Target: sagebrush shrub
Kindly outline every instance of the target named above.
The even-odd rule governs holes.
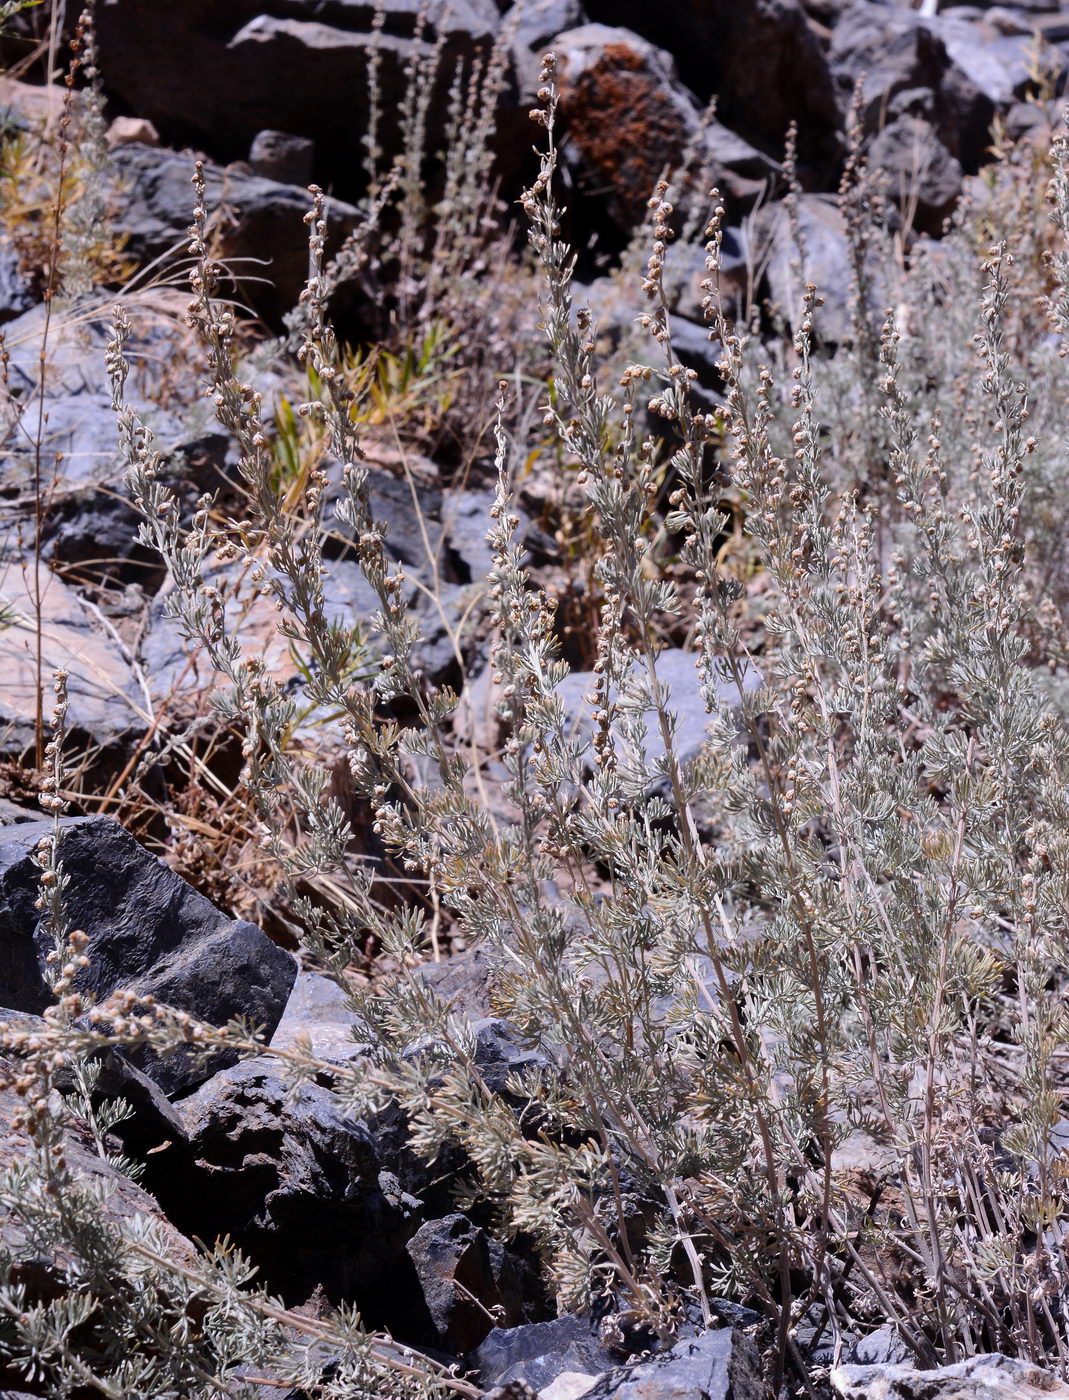
[[[188,527],[160,477],[150,437],[125,399],[124,318],[109,358],[131,493],[176,584],[168,606],[229,682],[216,707],[243,734],[244,782],[312,959],[349,993],[368,1055],[328,1067],[300,1048],[266,1051],[245,1026],[215,1030],[151,1005],[95,1007],[85,1029],[73,974],[39,1036],[8,1035],[39,1077],[27,1117],[39,1162],[7,1172],[3,1200],[79,1262],[63,1301],[27,1309],[16,1286],[0,1292],[14,1351],[63,1384],[88,1381],[91,1366],[68,1340],[75,1321],[94,1318],[145,1357],[101,1362],[92,1379],[107,1394],[208,1392],[239,1357],[283,1366],[294,1318],[247,1286],[247,1269],[223,1248],[194,1263],[173,1260],[151,1226],[102,1225],[98,1201],[53,1159],[57,1129],[47,1093],[56,1053],[75,1057],[110,1038],[270,1053],[298,1080],[329,1069],[340,1109],[357,1113],[397,1099],[421,1152],[461,1145],[502,1230],[534,1239],[562,1310],[604,1299],[668,1339],[687,1315],[709,1324],[724,1293],[761,1305],[773,1322],[775,1378],[807,1367],[796,1329],[813,1324],[839,1349],[845,1331],[891,1320],[924,1365],[994,1348],[1066,1368],[1065,1165],[1057,1141],[1069,899],[1068,750],[1063,712],[1064,541],[1056,504],[1065,451],[1055,416],[1064,400],[1069,256],[1030,223],[1000,228],[1005,202],[963,212],[946,238],[873,275],[880,209],[856,150],[843,192],[854,253],[853,333],[834,355],[821,348],[821,306],[800,246],[797,333],[778,350],[727,321],[717,292],[721,217],[714,191],[707,234],[710,336],[721,346],[722,406],[697,412],[673,342],[661,279],[673,212],[665,184],[653,194],[645,289],[651,360],[603,383],[590,315],[573,304],[573,255],[560,234],[553,64],[546,60],[537,115],[547,137],[539,175],[523,200],[544,282],[541,321],[555,365],[543,416],[586,491],[596,538],[597,630],[587,732],[567,723],[552,603],[522,563],[509,468],[515,456],[502,384],[496,428],[498,487],[490,525],[491,674],[511,821],[482,800],[469,749],[452,732],[458,696],[428,684],[411,659],[418,631],[368,498],[354,393],[327,317],[322,196],[310,211],[312,274],[295,324],[318,397],[298,409],[319,424],[346,487],[339,509],[380,607],[374,618],[335,622],[324,607],[322,534],[299,528],[282,493],[261,397],[233,371],[234,312],[216,301],[198,176],[191,317],[207,351],[210,398],[240,448],[245,518],[224,520],[206,499]],[[230,633],[205,567],[215,554],[246,559],[309,658],[307,700],[333,713],[353,782],[396,860],[425,883],[426,900],[383,909],[366,866],[350,858],[351,825],[322,767],[289,746],[295,703]],[[493,954],[492,1003],[540,1053],[540,1068],[509,1087],[522,1112],[483,1081],[469,1026],[417,976],[435,910]],[[349,1358],[318,1394],[355,1395],[466,1389],[341,1318],[314,1326]],[[662,617],[688,613],[710,726],[702,756],[681,761],[672,698],[658,672]],[[400,970],[390,986],[353,993],[345,974],[372,936]],[[662,528],[680,544],[686,591],[651,561],[649,541]],[[1069,224],[1067,146],[1055,143],[1052,200],[1059,237]],[[1030,176],[1009,156],[992,181],[1026,207]],[[750,551],[723,552],[730,510],[741,510]],[[176,1326],[193,1293],[209,1308],[200,1337]],[[880,1150],[860,1175],[844,1151],[860,1137]],[[326,871],[339,897],[311,899],[302,880]],[[645,410],[664,422],[672,455],[639,427]],[[302,509],[314,519],[326,477],[315,469]],[[660,472],[671,480],[669,516],[656,517]],[[872,307],[877,279],[894,310]]]

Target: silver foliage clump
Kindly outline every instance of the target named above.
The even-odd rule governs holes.
[[[1061,1108],[1069,909],[1069,748],[1064,717],[1063,584],[1052,500],[1064,476],[1065,372],[1026,281],[1039,264],[991,215],[963,215],[946,242],[881,275],[897,311],[875,318],[868,219],[877,203],[856,157],[843,190],[854,252],[853,333],[833,358],[821,351],[819,290],[805,281],[802,249],[796,330],[777,361],[721,312],[717,291],[722,211],[714,198],[707,234],[710,335],[722,348],[723,408],[699,412],[676,351],[660,278],[673,215],[667,185],[650,201],[651,251],[644,281],[653,364],[633,364],[613,383],[597,364],[591,316],[573,304],[573,254],[560,235],[553,61],[546,62],[535,116],[547,134],[540,170],[523,203],[543,278],[541,321],[555,362],[544,416],[585,486],[597,544],[598,627],[588,733],[566,724],[552,603],[521,563],[502,386],[488,589],[494,627],[491,683],[503,732],[509,821],[482,801],[470,753],[453,736],[456,694],[430,685],[412,660],[418,630],[369,501],[357,418],[325,307],[324,210],[318,191],[310,216],[312,272],[296,324],[320,396],[299,410],[322,425],[345,482],[339,512],[380,606],[353,633],[327,617],[317,531],[297,531],[276,485],[257,389],[232,371],[233,315],[215,297],[199,176],[190,318],[208,351],[211,401],[240,448],[248,514],[224,519],[207,499],[187,529],[148,436],[123,394],[125,321],[119,316],[109,360],[142,538],[166,559],[175,587],[168,597],[186,635],[205,649],[230,686],[215,698],[244,735],[245,782],[256,801],[264,846],[279,862],[308,953],[349,995],[370,1054],[330,1069],[340,1109],[357,1114],[395,1099],[406,1110],[414,1146],[429,1156],[458,1143],[505,1233],[535,1241],[562,1310],[607,1297],[663,1339],[726,1293],[767,1311],[774,1378],[806,1367],[796,1330],[812,1318],[838,1354],[845,1332],[893,1321],[922,1364],[980,1350],[1069,1366]],[[299,1323],[249,1285],[247,1266],[224,1248],[190,1262],[172,1258],[148,1225],[104,1224],[99,1202],[59,1158],[50,1085],[57,1063],[97,1044],[140,1040],[273,1054],[298,1081],[322,1069],[308,1049],[266,1050],[242,1027],[205,1028],[164,1008],[105,1006],[73,1018],[66,986],[45,1031],[9,1036],[28,1066],[27,1121],[37,1165],[12,1168],[0,1191],[38,1238],[63,1245],[78,1263],[62,1300],[25,1310],[14,1282],[0,1292],[7,1343],[55,1392],[91,1380],[105,1395],[244,1393],[228,1370],[252,1356],[291,1372]],[[294,708],[241,638],[228,632],[205,567],[218,554],[245,558],[314,663],[308,698],[335,715],[355,790],[399,865],[424,881],[427,899],[384,909],[370,871],[347,856],[352,831],[326,774],[288,744]],[[539,1052],[541,1068],[493,1093],[477,1065],[472,1031],[416,973],[443,908],[466,938],[489,950],[494,1007]],[[357,1318],[321,1324],[344,1360],[315,1393],[343,1397],[465,1392],[465,1385],[361,1332]],[[680,759],[672,699],[657,671],[659,619],[692,608],[709,743],[691,764]],[[687,597],[653,559],[656,442],[640,429],[645,411],[675,431],[669,530],[684,539]],[[746,613],[745,577],[721,546],[735,501],[766,584],[756,629]],[[371,934],[400,971],[389,987],[354,993],[345,974]],[[1069,324],[1069,253],[1055,249],[1043,310],[1061,337]],[[93,1372],[69,1338],[80,1325],[109,1326],[125,1356],[108,1356]],[[1054,147],[1053,216],[1069,228],[1069,147]],[[856,1134],[880,1149],[864,1190],[842,1150]],[[333,903],[302,894],[302,879],[330,873]],[[350,658],[370,634],[376,647],[355,680]],[[975,233],[988,220],[992,251],[977,265]],[[282,815],[281,792],[296,794],[298,827]],[[325,481],[313,475],[306,506],[314,518]]]

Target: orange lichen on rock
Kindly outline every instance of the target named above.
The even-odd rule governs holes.
[[[575,144],[589,170],[590,184],[607,194],[625,222],[633,222],[665,168],[677,163],[686,144],[687,130],[684,115],[666,84],[650,70],[642,54],[624,42],[608,43],[594,61],[570,78],[566,69],[561,76],[562,105],[568,138]]]

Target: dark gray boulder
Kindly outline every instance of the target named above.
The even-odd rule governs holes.
[[[69,883],[65,904],[70,923],[88,934],[89,968],[79,974],[78,987],[101,1001],[120,987],[144,994],[219,1026],[238,1015],[264,1026],[269,1036],[279,1020],[296,973],[296,961],[255,926],[226,916],[107,816],[64,818],[62,856]],[[20,824],[0,831],[0,1002],[16,1010],[39,1014],[52,1000],[44,974],[47,941],[37,927],[41,918],[34,904],[40,875],[33,854],[37,844],[51,833],[50,822]],[[186,1089],[208,1077],[214,1065],[195,1064],[182,1051],[163,1060],[145,1051],[133,1057],[146,1074],[169,1093]],[[226,1057],[216,1057],[214,1068],[226,1063]]]
[[[377,46],[383,111],[392,125],[406,92],[405,68],[414,58],[430,57],[437,42],[442,46],[442,80],[437,84],[430,115],[430,130],[442,129],[453,66],[486,51],[501,22],[495,0],[433,0],[425,7],[411,0],[386,0],[382,34],[372,35],[375,7],[371,0],[284,0],[169,0],[168,4],[145,6],[141,0],[108,0],[97,19],[99,65],[108,93],[154,123],[168,143],[192,145],[223,161],[244,159],[257,132],[273,128],[314,141],[326,174],[341,170],[351,183],[361,168],[369,101],[369,58]],[[423,40],[414,37],[421,9],[426,15]]]
[[[465,1354],[477,1346],[492,1328],[494,1318],[507,1327],[524,1321],[524,1272],[506,1248],[462,1214],[453,1214],[424,1223],[405,1247],[417,1287],[407,1302],[404,1274],[399,1275],[396,1284],[399,1299],[397,1331],[407,1342],[432,1346],[453,1354]]]
[[[182,1102],[181,1111],[190,1142],[191,1164],[186,1180],[175,1183],[174,1199],[162,1198],[171,1216],[209,1238],[228,1234],[257,1265],[264,1282],[293,1305],[306,1301],[318,1288],[331,1302],[356,1301],[369,1318],[382,1312],[381,1284],[419,1224],[421,1203],[403,1191],[395,1175],[386,1169],[375,1135],[364,1122],[342,1116],[328,1090],[310,1083],[294,1091],[264,1060],[252,1060],[223,1071]]]
[[[206,166],[206,209],[224,213],[217,221],[221,260],[233,267],[238,286],[225,289],[275,323],[294,306],[306,280],[308,265],[308,229],[303,220],[311,204],[308,190],[250,174],[247,169]],[[121,192],[114,225],[126,237],[124,251],[142,263],[171,254],[188,257],[187,234],[195,201],[191,181],[194,166],[191,157],[134,143],[117,148],[114,157]],[[360,219],[355,207],[331,198],[326,205],[328,252],[335,250]]]
[[[587,1392],[586,1400],[764,1400],[766,1389],[756,1346],[747,1336],[732,1328],[724,1328],[679,1341],[668,1351],[647,1362],[615,1369],[604,1376]]]
[[[941,142],[929,122],[905,113],[884,128],[873,140],[869,153],[871,167],[884,182],[890,195],[918,229],[935,234],[940,232],[944,221],[952,212],[962,192],[962,167]]]
[[[265,130],[258,133],[250,146],[249,163],[254,175],[286,185],[306,185],[312,180],[315,150],[314,143],[306,138],[273,130]]]
[[[863,116],[869,131],[877,130],[882,121],[899,113],[902,94],[911,104],[924,99],[934,113],[942,80],[949,63],[943,44],[915,11],[882,5],[865,0],[855,0],[842,13],[832,33],[829,56],[843,113],[849,108],[857,82],[862,81]]]

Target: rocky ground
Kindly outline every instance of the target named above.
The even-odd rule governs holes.
[[[675,344],[711,405],[720,388],[702,314],[704,184],[715,180],[726,208],[724,280],[736,310],[772,322],[792,297],[794,240],[785,211],[785,129],[796,122],[797,213],[813,277],[826,291],[825,336],[845,334],[848,241],[837,193],[854,109],[903,246],[938,234],[990,158],[993,122],[1009,139],[1047,133],[1058,117],[1069,55],[1069,15],[1048,4],[912,6],[857,0],[700,0],[657,7],[625,0],[533,0],[510,7],[487,0],[386,0],[378,15],[370,0],[172,1],[109,0],[98,8],[98,66],[107,103],[109,235],[131,281],[133,388],[188,509],[202,492],[236,493],[234,446],[202,400],[196,354],[182,320],[181,260],[191,213],[191,152],[204,159],[220,260],[260,259],[260,279],[243,282],[250,357],[281,440],[301,383],[279,334],[307,276],[307,182],[328,189],[328,233],[334,249],[359,226],[371,70],[388,114],[402,106],[411,63],[436,46],[444,62],[497,53],[495,172],[508,199],[531,177],[527,116],[543,50],[557,53],[569,201],[585,292],[610,343],[625,342],[640,308],[614,274],[664,165],[684,166],[678,206],[689,231],[668,252]],[[0,822],[0,1016],[26,1026],[49,1002],[36,931],[34,848],[43,836],[34,761],[41,676],[69,672],[73,815],[64,848],[73,923],[88,933],[93,994],[132,988],[219,1025],[247,1016],[276,1048],[303,1037],[327,1063],[362,1054],[340,991],[296,961],[286,912],[276,907],[231,804],[235,756],[221,739],[198,745],[216,675],[185,643],[163,605],[172,581],[136,536],[136,515],[125,496],[104,359],[111,294],[51,303],[22,218],[9,209],[0,254],[6,416],[0,430],[0,753],[5,791]],[[110,1209],[161,1217],[178,1248],[229,1234],[291,1308],[356,1303],[368,1323],[459,1367],[499,1400],[674,1400],[764,1395],[765,1319],[725,1301],[718,1331],[685,1326],[672,1350],[650,1355],[647,1336],[622,1334],[596,1318],[556,1317],[529,1252],[494,1240],[490,1219],[453,1206],[466,1162],[424,1163],[409,1150],[397,1114],[366,1122],[339,1117],[324,1084],[289,1094],[267,1058],[220,1064],[113,1054],[105,1059],[97,1093],[127,1098],[134,1114],[114,1132],[147,1169],[140,1188],[111,1171],[71,1129],[71,1150],[117,1186]],[[389,523],[388,552],[405,566],[424,633],[417,659],[428,676],[464,687],[458,739],[479,746],[492,794],[496,745],[480,584],[488,568],[489,448],[385,418],[368,429],[374,514]],[[919,1376],[892,1330],[851,1337],[837,1357],[808,1316],[796,1328],[818,1384],[845,1396],[987,1397],[1069,1393],[1022,1363],[989,1357]],[[552,460],[546,453],[520,488],[528,560],[575,622],[564,643],[577,667],[561,692],[577,723],[588,682],[582,645],[582,571]],[[484,1075],[500,1080],[527,1055],[509,1024],[489,1016],[479,953],[446,944],[425,975],[472,1015]],[[229,617],[298,695],[306,678],[269,605],[236,565],[218,564]],[[0,86],[6,131],[27,142],[59,114],[63,94],[29,63]],[[706,714],[682,633],[662,655],[688,756],[701,747]],[[328,605],[340,615],[368,614],[376,604],[339,527],[332,534]],[[355,344],[377,337],[376,309],[358,271],[333,289],[339,324]],[[13,62],[32,54],[35,15],[19,19],[4,54]],[[429,92],[429,129],[445,128],[450,94],[442,81]],[[321,717],[308,710],[301,741],[318,746]],[[5,1154],[20,1151],[3,1096]],[[384,858],[370,833],[364,854]]]

